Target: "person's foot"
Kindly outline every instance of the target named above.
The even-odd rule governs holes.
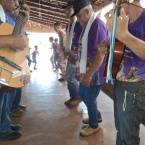
[[[55,69],[55,67],[51,67],[53,68],[51,70]]]
[[[19,139],[22,135],[23,134],[19,131],[14,131],[10,129],[8,132],[4,133],[1,134],[1,138],[0,139],[5,141],[9,141]]]
[[[37,68],[34,68],[35,71]]]
[[[74,100],[70,98],[70,99],[64,102],[65,105],[68,105]]]
[[[86,137],[98,132],[99,131],[99,127],[95,129],[94,129],[89,126],[87,127],[80,132],[80,136],[85,137]]]
[[[65,78],[61,77],[63,78],[61,78],[57,80],[61,82],[65,81]]]
[[[54,71],[53,69],[53,72],[57,72],[58,70],[59,69],[55,69]]]
[[[24,111],[19,108],[15,110],[11,110],[10,112],[10,116],[11,115],[15,117],[18,117],[24,114]]]
[[[73,100],[70,102],[70,105],[73,107],[79,105],[80,102],[82,102],[82,99],[81,98],[77,98]]]
[[[81,121],[85,124],[88,124],[89,122],[89,118],[86,118]],[[98,121],[98,123],[101,123],[102,122],[102,118],[99,118]]]
[[[20,124],[16,124],[16,125],[11,124],[10,127],[11,130],[16,131],[20,130],[22,126]]]
[[[31,73],[34,71],[30,70],[30,74]]]
[[[19,108],[24,111],[25,111],[27,107],[24,105],[19,105]]]

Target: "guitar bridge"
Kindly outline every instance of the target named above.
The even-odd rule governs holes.
[[[3,85],[8,86],[13,74],[15,74],[13,72],[3,67],[1,67],[0,80],[0,84]]]

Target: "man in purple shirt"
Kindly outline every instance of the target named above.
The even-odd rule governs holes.
[[[116,36],[118,40],[122,42],[126,45],[125,49],[120,68],[116,77],[114,88],[114,109],[115,125],[118,132],[117,133],[116,145],[139,145],[140,143],[139,131],[140,125],[142,121],[142,117],[145,110],[145,10],[141,6],[138,0],[134,0],[133,4],[123,4],[122,7],[120,16],[117,22],[117,32]],[[107,20],[107,27],[110,32],[111,30],[112,20],[112,16],[113,12],[109,11],[105,16]],[[106,48],[103,42],[98,45],[102,54],[106,54]]]
[[[99,94],[101,85],[106,82],[104,77],[103,79],[103,73],[105,66],[105,55],[102,55],[98,50],[97,45],[103,40],[109,41],[109,35],[104,23],[98,18],[96,16],[89,1],[87,0],[77,0],[73,3],[74,9],[74,13],[72,16],[76,15],[81,25],[85,26],[79,40],[78,61],[79,65],[78,72],[78,80],[80,81],[79,90],[79,94],[82,99],[86,105],[88,110],[88,114],[89,118],[83,119],[83,123],[88,124],[90,125],[80,132],[81,137],[82,136],[88,136],[93,134],[99,131],[98,122],[101,122],[102,120],[100,111],[97,108],[97,104],[96,100]]]
[[[73,10],[73,6],[71,1],[69,1],[66,5],[61,8],[64,8],[66,11],[66,16],[69,20],[70,18],[70,22],[66,28],[66,41],[65,50],[65,54],[68,59],[66,70],[65,79],[66,77],[67,82],[67,86],[69,91],[70,97],[70,99],[66,101],[65,102],[66,106],[67,105],[73,106],[72,107],[77,105],[82,101],[80,97],[79,98],[78,89],[79,88],[78,83],[76,77],[77,76],[76,67],[77,58],[78,46],[79,37],[80,37],[83,27],[77,20],[76,16],[72,17],[70,16],[72,15],[74,11]]]

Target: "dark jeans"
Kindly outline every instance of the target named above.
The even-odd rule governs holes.
[[[12,92],[10,92],[11,96],[10,109],[10,110],[14,110],[18,109],[20,104],[21,98],[21,92],[22,88],[20,88]],[[13,98],[12,95],[15,95]]]
[[[32,59],[31,61],[30,57],[25,57],[27,58],[29,67],[31,66],[31,65]]]
[[[9,93],[6,93],[0,92],[0,134],[3,133],[4,133],[10,130],[10,123],[11,121],[9,117],[9,112],[10,98]]]
[[[36,64],[34,64],[34,70],[36,68],[37,62],[36,60],[31,61]]]
[[[50,60],[52,64],[53,69],[55,66],[54,65],[54,61],[53,54],[50,59]]]
[[[79,89],[79,95],[87,107],[89,119],[89,126],[94,129],[98,128],[98,119],[102,118],[101,117],[101,114],[97,107],[97,100],[96,100],[99,94],[101,86],[99,85],[95,85],[88,87],[83,86],[80,82]]]
[[[76,67],[73,63],[72,65],[68,60],[66,68],[66,72],[65,77],[67,81],[67,87],[69,91],[70,97],[72,99],[80,98],[78,92],[78,87],[79,89],[78,83],[76,77],[77,76]]]
[[[117,136],[116,145],[139,145],[140,141],[139,134],[140,125],[142,120],[143,113],[145,109],[145,83],[141,82],[124,82],[118,81],[116,80],[114,88],[114,109],[115,123],[117,131]],[[135,99],[135,103],[133,103],[133,99]]]
[[[55,54],[54,57],[54,66],[57,70],[58,68],[58,54]]]

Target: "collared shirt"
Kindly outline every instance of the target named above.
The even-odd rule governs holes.
[[[78,48],[79,42],[78,44],[80,36],[83,29],[83,26],[78,22],[77,21],[74,28],[73,37],[71,49],[72,50],[78,49]],[[69,33],[71,30],[72,24],[71,26],[70,24],[70,28]],[[66,27],[66,31],[67,33],[68,26]]]
[[[117,77],[116,75],[117,80],[122,81],[133,82],[137,82],[143,80],[145,80],[145,60],[144,60],[140,58],[135,54],[126,46],[123,57],[119,72],[118,71]],[[143,41],[145,41],[145,11],[144,9],[142,13],[133,23],[129,23],[128,28],[129,32],[134,36],[138,38]]]
[[[53,43],[52,46],[55,53],[56,55],[59,51],[58,49],[59,45],[58,43],[57,43]]]
[[[79,43],[79,39],[82,31],[83,30],[83,26],[78,22],[76,22],[74,29],[73,36],[72,45],[71,46],[71,50],[78,50]],[[75,64],[76,66],[77,60],[77,54],[75,55],[68,59],[68,60],[71,64]],[[70,28],[69,33],[71,30],[72,24],[71,26],[70,24]],[[66,31],[67,33],[68,26],[66,27]]]
[[[6,22],[6,15],[2,6],[1,4],[0,7],[0,19],[2,22]]]
[[[107,43],[109,40],[109,33],[103,21],[102,21],[98,18],[96,18],[91,27],[89,31],[88,38],[88,47],[87,58],[87,62],[86,71],[88,71],[89,70],[91,66],[95,56],[98,48],[97,49],[97,45],[102,41],[105,40]],[[98,70],[94,75],[93,78],[93,84],[96,85],[100,85],[106,82],[106,79],[103,77],[105,68],[105,58],[107,57],[105,57],[103,62],[99,69]],[[79,62],[81,57],[82,43],[82,39],[84,34],[85,28],[84,29],[80,37],[79,44],[78,56],[78,60]]]

